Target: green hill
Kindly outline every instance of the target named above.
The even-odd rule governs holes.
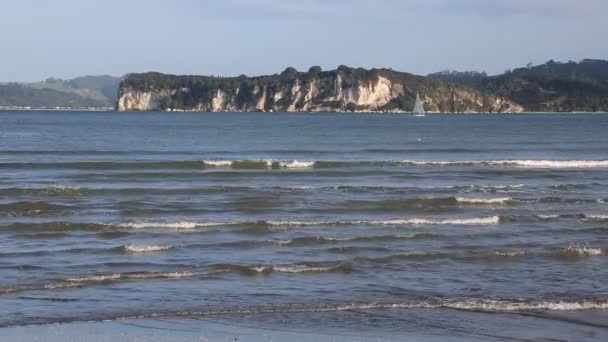
[[[551,61],[541,65],[515,69],[496,76],[487,76],[474,72],[470,73],[446,72],[428,75],[429,77],[475,88],[484,92],[507,98],[521,105],[528,111],[555,112],[586,111],[608,111],[608,61],[587,59],[580,62],[574,62],[562,63]]]
[[[76,78],[69,80],[50,78],[42,82],[28,83],[14,83],[0,84],[0,107],[6,107],[17,108],[26,107],[35,109],[54,108],[101,108],[99,107],[111,108],[115,105],[117,98],[118,86],[121,79],[114,77],[105,75],[103,76],[85,76]]]

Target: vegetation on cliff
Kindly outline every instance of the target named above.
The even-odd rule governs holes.
[[[497,106],[496,97],[468,88],[425,77],[394,71],[390,69],[366,69],[341,66],[334,70],[324,71],[316,65],[307,72],[299,72],[293,68],[288,68],[280,74],[256,77],[238,77],[180,76],[155,73],[135,74],[127,75],[121,85],[119,97],[119,109],[124,110],[140,109],[145,110],[214,110],[272,111],[410,111],[413,107],[417,93],[424,97],[427,110],[441,112],[490,111],[510,110],[512,106],[507,102],[502,102]],[[129,101],[121,102],[121,98],[134,94],[155,94],[155,101],[152,108],[124,103]],[[224,101],[222,106],[214,106],[219,101]]]
[[[496,76],[488,76],[481,73],[471,72],[467,73],[445,72],[428,75],[432,78],[472,87],[484,92],[507,98],[521,105],[528,111],[559,112],[582,111],[608,111],[608,61],[587,59],[580,62],[574,62],[562,63],[551,61],[541,65],[515,69]]]

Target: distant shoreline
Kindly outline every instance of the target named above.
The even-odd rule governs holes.
[[[93,112],[106,112],[117,111],[113,108],[108,107],[106,108],[103,107],[99,108],[20,108],[0,107],[0,112],[8,112],[12,111],[15,112],[28,111],[35,112],[40,111],[59,112],[70,111]]]
[[[351,112],[331,111],[305,111],[283,112],[247,111],[217,111],[213,112],[199,111],[120,111],[113,108],[64,108],[60,109],[54,108],[0,108],[0,112],[106,112],[129,113],[198,113],[202,114],[225,113],[272,114],[368,114],[391,115],[412,115],[412,112],[393,112],[371,111],[357,111]],[[585,115],[594,114],[608,114],[608,112],[584,112],[580,111],[568,112],[527,112],[495,112],[491,113],[487,112],[444,113],[434,112],[427,113],[427,115],[490,115],[544,115],[548,114],[567,115],[572,115],[581,114]]]

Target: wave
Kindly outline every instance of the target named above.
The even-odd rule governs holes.
[[[590,257],[595,256],[599,256],[604,254],[604,252],[601,248],[597,248],[582,246],[573,245],[559,250],[554,253],[559,257],[572,258]]]
[[[59,233],[73,231],[88,231],[99,232],[110,231],[119,228],[108,224],[94,223],[86,223],[64,222],[46,222],[44,223],[14,223],[6,225],[0,225],[0,231],[10,231],[20,233]]]
[[[54,186],[42,188],[22,188],[16,187],[4,188],[0,188],[0,196],[29,196],[52,197],[72,197],[104,195],[171,195],[190,194],[194,195],[203,194],[216,194],[236,192],[254,191],[259,189],[254,187],[234,186],[214,186],[195,188],[190,187],[186,188],[139,187],[129,187],[85,188],[73,185],[66,185],[62,186]],[[276,187],[276,189],[288,189],[288,187]]]
[[[473,311],[500,312],[535,311],[572,311],[595,310],[604,310],[608,309],[608,300],[603,299],[595,300],[591,299],[575,300],[553,300],[537,301],[493,300],[468,299],[464,300],[453,300],[438,304],[436,307],[440,307]]]
[[[527,185],[523,184],[472,184],[470,185],[461,185],[449,186],[448,189],[458,190],[466,193],[467,192],[510,192],[524,188]]]
[[[203,222],[202,222],[179,221],[181,222],[139,222],[123,223],[116,225],[123,228],[142,229],[150,228],[165,229],[174,229],[178,230],[182,229],[186,230],[205,227],[217,227],[225,225],[230,225],[230,223]]]
[[[527,252],[523,250],[514,250],[512,251],[495,251],[494,254],[499,257],[516,257],[523,256],[527,254]]]
[[[347,273],[352,272],[352,266],[348,264],[329,265],[313,264],[271,265],[257,265],[217,264],[204,269],[180,270],[169,272],[135,272],[117,273],[97,274],[53,280],[47,283],[37,284],[24,284],[4,286],[0,286],[0,294],[12,294],[30,291],[53,290],[71,288],[78,288],[93,285],[107,284],[120,282],[150,280],[177,279],[185,279],[208,276],[212,276],[227,273],[236,273],[249,276],[262,275],[268,275],[272,273],[333,273]]]
[[[604,310],[608,309],[608,300],[602,298],[578,299],[532,300],[523,300],[468,298],[445,299],[441,298],[430,298],[426,300],[397,303],[355,303],[333,304],[314,304],[310,305],[304,304],[287,305],[271,307],[263,307],[247,309],[241,308],[203,312],[195,312],[183,313],[184,316],[235,314],[287,313],[306,312],[331,312],[361,310],[414,309],[440,309],[444,308],[471,311],[494,312],[524,312],[561,311],[575,311]]]
[[[537,214],[533,216],[541,220],[545,220],[545,221],[558,219],[563,216],[562,215],[556,214]]]
[[[156,319],[168,317],[180,317],[184,318],[195,317],[230,316],[272,314],[311,313],[325,313],[351,311],[374,311],[424,309],[452,309],[475,312],[498,313],[526,313],[592,311],[601,311],[608,310],[608,300],[602,297],[576,298],[567,298],[531,299],[527,300],[502,298],[498,299],[478,298],[450,298],[430,297],[417,300],[398,302],[359,302],[329,303],[306,303],[257,306],[246,306],[204,307],[199,310],[155,312],[151,311],[105,314],[96,313],[83,316],[40,318],[34,321],[30,318],[18,319],[1,322],[0,327],[11,327],[23,325],[33,325],[84,322],[93,322],[138,319]]]
[[[31,195],[45,197],[76,197],[84,195],[87,191],[78,186],[74,185],[55,185],[51,186],[42,188],[0,188],[0,195],[12,196],[13,195]]]
[[[502,204],[512,203],[513,199],[509,197],[501,198],[467,198],[457,197],[456,200],[461,203],[468,204],[481,204],[481,205],[485,204],[489,205]]]
[[[468,218],[442,219],[422,218],[401,219],[382,221],[369,221],[373,224],[382,225],[493,225],[501,223],[501,218],[498,216],[492,216],[490,217]]]
[[[265,274],[273,272],[282,273],[320,273],[331,272],[348,273],[352,271],[352,265],[345,264],[334,266],[315,266],[300,264],[295,265],[275,265],[271,266],[249,267],[249,269],[259,273]]]
[[[387,226],[410,225],[490,225],[499,224],[502,219],[498,216],[493,216],[489,217],[467,218],[440,219],[428,218],[410,218],[386,220],[365,220],[343,221],[266,221],[270,226],[281,227],[298,226],[302,227],[311,226],[324,226],[359,225]]]
[[[146,253],[164,251],[169,250],[173,248],[173,246],[169,245],[125,245],[123,247],[126,252],[135,253]]]
[[[0,163],[0,169],[19,169],[33,170],[40,169],[44,170],[49,169],[65,169],[88,170],[144,170],[181,169],[188,170],[205,168],[205,165],[202,161],[190,160],[184,161],[138,161],[134,162],[126,161],[82,161],[74,162],[70,161],[62,162],[34,162]]]
[[[608,215],[582,215],[584,216],[583,219],[584,221],[593,222],[608,222]]]
[[[507,205],[513,203],[513,198],[476,198],[454,197],[419,197],[417,198],[385,199],[379,200],[351,200],[339,202],[332,206],[326,206],[318,208],[311,208],[311,210],[321,212],[389,212],[394,211],[401,212],[405,210],[414,211],[428,211],[429,209],[442,210],[447,210],[453,208],[467,206]]]
[[[160,169],[176,169],[193,170],[209,168],[260,169],[296,169],[329,168],[368,167],[401,166],[501,166],[511,167],[548,169],[579,168],[608,168],[608,160],[459,160],[448,161],[434,160],[370,160],[348,161],[314,160],[277,160],[271,159],[249,160],[230,160],[219,159],[211,160],[140,161],[135,162],[125,161],[90,161],[68,162],[28,162],[18,163],[10,162],[0,163],[0,169],[76,169],[95,170]]]
[[[267,159],[265,160],[206,160],[202,163],[207,167],[227,167],[237,169],[262,169],[266,168],[277,169],[299,169],[314,168],[316,161],[300,161],[296,160],[288,161],[282,161]]]
[[[552,169],[573,168],[604,168],[608,167],[608,160],[489,160],[467,161],[427,161],[405,160],[400,163],[421,166],[506,166],[526,168],[537,168],[541,169],[548,168]]]
[[[452,218],[432,218],[420,217],[383,220],[350,220],[322,221],[243,221],[209,222],[184,221],[170,222],[133,222],[112,224],[94,223],[51,222],[41,223],[14,223],[6,225],[0,225],[0,230],[24,233],[62,232],[77,231],[88,231],[102,233],[121,235],[129,230],[165,229],[172,230],[188,230],[228,228],[247,232],[283,230],[292,227],[335,226],[405,226],[428,225],[496,225],[507,219],[497,216],[490,216],[486,217]]]
[[[31,201],[22,201],[20,202],[15,202],[3,204],[0,204],[0,215],[11,216],[38,216],[59,214],[67,212],[70,208],[66,206],[62,205],[54,204],[48,202],[40,201],[33,202]]]
[[[300,237],[276,242],[277,245],[283,246],[296,247],[314,245],[322,245],[326,244],[333,245],[348,242],[381,242],[385,241],[388,242],[393,241],[408,240],[441,237],[442,235],[427,233],[412,233],[414,234],[394,235],[368,236],[360,236],[340,238],[334,237]]]

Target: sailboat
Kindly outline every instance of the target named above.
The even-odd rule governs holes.
[[[417,93],[415,106],[414,107],[413,112],[414,116],[420,117],[424,117],[425,115],[425,111],[422,103],[420,99],[419,93]]]

